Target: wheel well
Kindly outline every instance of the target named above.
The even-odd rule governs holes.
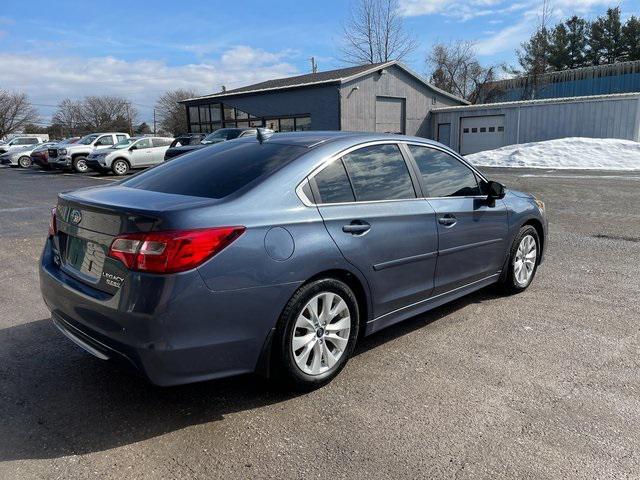
[[[364,333],[369,314],[369,309],[367,297],[365,289],[358,277],[346,270],[336,269],[321,272],[315,275],[306,282],[307,283],[323,278],[334,278],[343,282],[351,288],[355,295],[358,302],[358,307],[360,311],[360,336]]]
[[[542,224],[539,220],[535,219],[530,219],[523,224],[523,226],[530,225],[534,227],[536,229],[540,243],[540,247],[541,251],[540,253],[544,252],[545,245],[544,244],[544,232]],[[537,258],[541,258],[540,254]]]

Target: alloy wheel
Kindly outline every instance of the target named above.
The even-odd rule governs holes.
[[[351,318],[349,309],[344,299],[336,293],[325,291],[313,297],[303,308],[297,318],[294,329],[291,346],[296,365],[304,373],[314,376],[322,374],[334,367],[338,362],[347,348],[351,329]]]
[[[125,162],[121,161],[116,161],[113,167],[114,172],[118,175],[123,175],[127,173],[128,168]]]
[[[30,157],[29,157],[24,156],[19,158],[18,162],[21,168],[29,168],[31,165],[31,161]]]
[[[76,160],[75,167],[77,172],[82,173],[84,173],[88,171],[88,167],[85,159],[81,158],[81,159]]]
[[[519,286],[523,287],[528,285],[533,275],[535,269],[537,257],[537,245],[535,240],[532,235],[525,235],[522,239],[517,250],[513,266],[515,279]]]

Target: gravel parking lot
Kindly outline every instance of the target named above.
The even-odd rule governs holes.
[[[487,289],[367,338],[339,377],[327,387],[306,395],[282,394],[258,378],[246,377],[166,389],[149,386],[122,369],[89,356],[58,333],[50,322],[38,288],[37,263],[48,224],[48,213],[58,191],[111,182],[112,178],[1,168],[0,175],[0,479],[53,478],[523,478],[639,478],[640,465],[640,173],[486,169],[487,175],[512,187],[533,192],[546,202],[550,221],[550,243],[546,259],[531,288],[516,297],[498,297]]]

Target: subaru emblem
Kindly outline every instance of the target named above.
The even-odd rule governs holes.
[[[71,210],[70,215],[70,222],[76,225],[80,223],[82,219],[82,215],[80,211],[73,209],[75,210]]]

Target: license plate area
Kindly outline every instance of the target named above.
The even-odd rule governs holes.
[[[64,263],[65,267],[69,268],[80,274],[88,280],[94,283],[100,281],[104,267],[106,255],[104,246],[92,241],[69,235],[67,235],[67,241],[65,250]]]

